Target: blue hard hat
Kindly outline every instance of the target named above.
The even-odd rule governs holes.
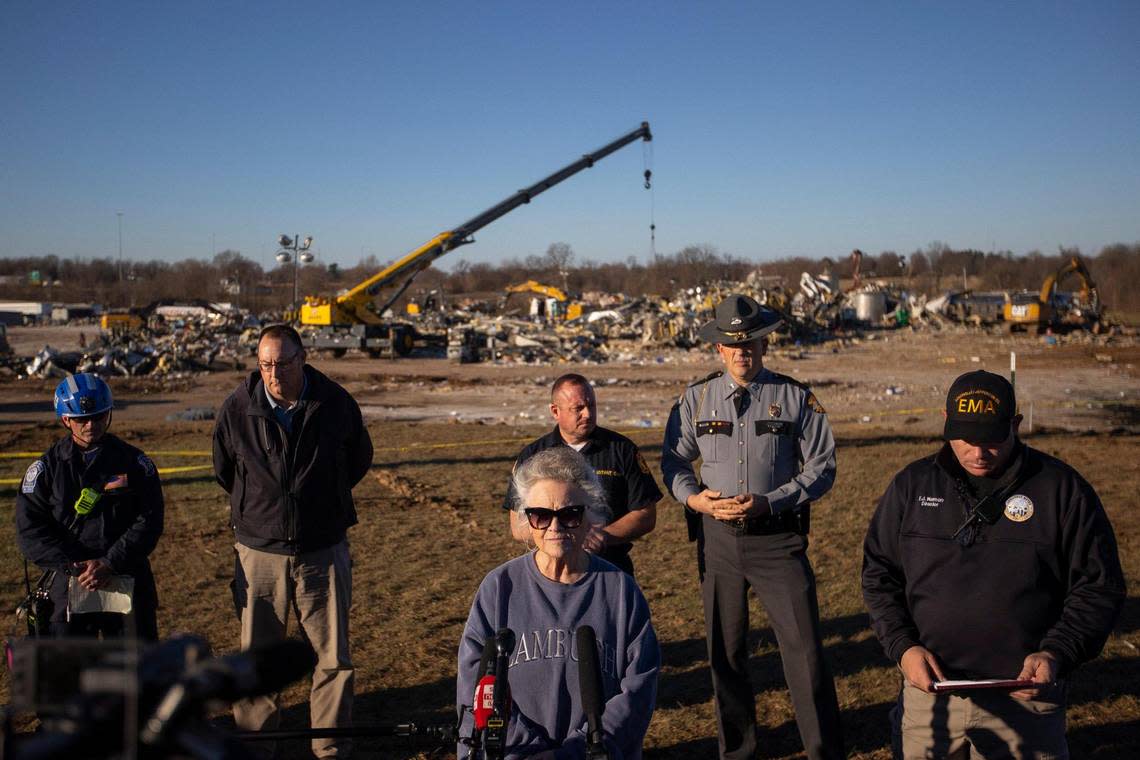
[[[86,417],[101,414],[112,409],[113,403],[111,389],[103,379],[91,373],[82,373],[69,376],[57,386],[54,396],[55,411],[59,417]]]

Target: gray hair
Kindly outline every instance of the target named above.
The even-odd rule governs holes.
[[[515,511],[521,514],[527,505],[526,499],[531,489],[538,481],[549,480],[571,484],[585,492],[588,498],[587,510],[596,517],[608,520],[612,513],[606,502],[605,492],[595,471],[580,453],[567,446],[561,446],[539,452],[517,467],[512,476],[512,484],[515,495]]]

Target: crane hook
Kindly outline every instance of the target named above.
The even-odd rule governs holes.
[[[652,171],[647,168],[644,172],[645,181],[644,182],[644,189],[651,189],[651,181]]]

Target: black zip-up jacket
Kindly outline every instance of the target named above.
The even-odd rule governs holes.
[[[948,678],[1004,678],[1017,676],[1027,654],[1045,650],[1057,657],[1062,675],[1100,652],[1124,603],[1125,586],[1113,530],[1093,488],[1071,466],[1019,443],[1010,491],[1003,499],[1003,513],[993,525],[982,525],[971,543],[951,539],[977,501],[966,476],[948,444],[938,453],[913,462],[896,475],[879,502],[865,539],[862,578],[863,595],[877,636],[888,656],[897,663],[908,648],[920,644],[938,657]]]
[[[30,466],[22,482],[16,500],[17,543],[22,554],[41,569],[57,571],[49,590],[55,605],[51,621],[62,621],[66,616],[67,576],[76,574],[71,564],[82,560],[104,558],[116,574],[133,576],[135,582],[133,604],[138,614],[154,617],[158,596],[148,558],[163,532],[164,502],[160,481],[154,465],[143,452],[108,433],[97,443],[97,452],[89,462],[69,436],[59,440]],[[78,519],[74,506],[85,487],[102,494],[90,514]]]
[[[345,389],[309,365],[304,366],[307,387],[293,418],[291,435],[278,424],[266,395],[263,383],[256,369],[222,404],[213,436],[213,461],[217,480],[230,497],[232,523],[238,542],[249,547],[277,554],[296,554],[318,550],[339,543],[357,519],[351,489],[365,476],[372,462],[373,448],[358,405]]]

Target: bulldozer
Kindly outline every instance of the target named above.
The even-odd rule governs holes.
[[[1098,333],[1101,328],[1101,305],[1097,288],[1083,259],[1078,255],[1073,255],[1059,269],[1045,278],[1038,294],[1031,291],[1007,294],[1003,310],[1003,317],[1007,331],[1026,330],[1039,334],[1049,331],[1065,331],[1075,329],[1087,329]],[[1059,289],[1062,282],[1071,275],[1075,275],[1080,280],[1080,290],[1075,292],[1064,292]]]

